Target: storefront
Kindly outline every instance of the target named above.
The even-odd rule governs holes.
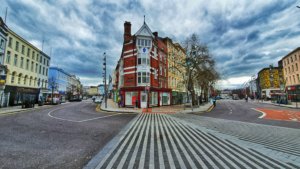
[[[137,107],[141,108],[154,107],[165,105],[170,105],[171,101],[171,90],[169,89],[164,89],[152,88],[152,87],[148,89],[147,91],[145,87],[137,87],[133,88],[124,88],[120,89],[119,95],[121,103],[121,106],[126,107]]]
[[[300,85],[295,85],[297,86],[290,86],[286,87],[287,95],[288,100],[291,100],[293,102],[300,101]]]
[[[186,103],[187,98],[186,94],[187,96],[186,92],[184,92],[172,91],[172,100],[171,104],[174,105]]]
[[[10,94],[9,102],[9,106],[21,105],[23,101],[24,102],[26,100],[33,101],[31,102],[37,103],[38,98],[39,94],[39,89],[31,88],[20,87],[12,86],[8,86],[8,84],[5,88],[5,92],[9,92]]]

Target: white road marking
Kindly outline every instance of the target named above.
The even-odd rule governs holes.
[[[52,118],[65,121],[74,122],[78,122],[78,123],[83,122],[94,120],[99,119],[105,118],[121,114],[122,113],[118,113],[111,115],[103,116],[87,119],[83,120],[79,120],[79,121],[78,120],[74,120],[66,119],[58,117],[51,115],[51,113],[53,113],[55,111],[65,108],[65,107],[61,108],[60,108],[52,110],[49,112],[48,111],[48,116]]]
[[[251,109],[259,112],[263,114],[257,118],[264,118],[266,115],[266,113],[262,111],[258,110],[254,108],[251,108]]]

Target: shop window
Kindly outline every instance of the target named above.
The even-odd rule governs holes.
[[[131,106],[135,105],[135,103],[138,98],[138,92],[126,92],[125,95],[125,105],[127,106]]]
[[[151,105],[158,105],[158,93],[156,92],[151,92],[150,106]]]

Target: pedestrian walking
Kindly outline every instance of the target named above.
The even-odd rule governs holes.
[[[138,108],[138,101],[139,103],[138,99],[136,99],[135,104],[136,104],[136,108]]]
[[[118,106],[120,109],[121,105],[121,99],[119,95],[118,100]]]

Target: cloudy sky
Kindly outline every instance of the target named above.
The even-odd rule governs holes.
[[[44,38],[44,52],[49,54],[52,47],[51,60],[51,66],[58,66],[79,77],[84,85],[96,85],[102,82],[101,71],[103,52],[107,52],[109,73],[112,72],[121,53],[123,40],[123,23],[129,20],[132,24],[132,33],[136,33],[143,23],[143,15],[146,15],[146,22],[152,31],[158,31],[159,35],[163,37],[167,36],[177,42],[181,42],[193,33],[199,34],[202,42],[207,43],[213,56],[217,62],[217,66],[222,78],[218,86],[225,88],[233,88],[238,87],[261,69],[272,64],[276,66],[279,59],[295,48],[300,46],[300,8],[296,7],[300,2],[296,0],[238,0],[192,0],[188,1],[182,0],[160,0],[156,2],[152,0],[112,0],[24,0],[1,0],[0,11],[0,16],[4,18],[6,6],[8,9],[7,24],[10,28],[36,46],[41,49]]]

